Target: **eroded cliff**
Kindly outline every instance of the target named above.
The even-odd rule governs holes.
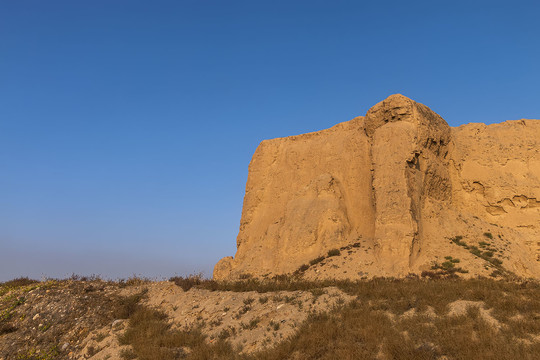
[[[401,95],[392,95],[369,110],[366,115],[321,131],[302,135],[263,141],[256,151],[250,164],[236,255],[222,259],[213,270],[215,279],[232,279],[244,276],[270,276],[297,272],[308,278],[352,278],[376,276],[402,276],[435,268],[449,258],[458,259],[464,274],[485,275],[502,270],[528,277],[540,277],[540,120],[509,121],[496,125],[472,124],[452,128],[438,115],[427,107]],[[341,249],[340,256],[326,256],[331,249]]]

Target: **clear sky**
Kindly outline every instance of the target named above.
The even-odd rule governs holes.
[[[0,281],[19,276],[56,277],[97,274],[110,278],[138,275],[160,277],[203,271],[208,275],[217,259],[234,254],[249,160],[261,140],[324,129],[362,114],[391,93],[401,93],[431,107],[453,126],[469,122],[497,123],[508,119],[540,118],[540,4],[536,1],[295,1],[202,1],[71,1],[0,1]]]

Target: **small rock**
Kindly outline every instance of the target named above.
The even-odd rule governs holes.
[[[118,325],[122,324],[123,320],[119,319],[115,320],[114,320],[112,324],[112,326],[113,328],[117,326]]]
[[[38,314],[34,315],[35,316],[31,319],[34,320],[35,320],[39,318],[40,316],[41,315]]]
[[[61,348],[61,351],[65,351],[69,346],[69,343],[64,343]]]
[[[283,304],[281,304],[277,306],[276,309],[278,310],[285,305]]]

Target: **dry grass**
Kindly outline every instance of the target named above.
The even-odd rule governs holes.
[[[14,288],[24,286],[26,286],[40,282],[39,281],[31,279],[27,277],[21,277],[9,281],[3,282],[0,283],[0,286],[3,287]]]
[[[386,278],[358,281],[305,281],[295,277],[283,276],[262,280],[251,278],[234,282],[218,282],[197,277],[170,279],[187,291],[194,287],[217,291],[256,291],[262,293],[286,290],[292,291],[299,290],[322,294],[327,286],[334,286],[355,297],[354,301],[339,306],[325,313],[313,314],[300,327],[295,335],[271,349],[251,354],[243,354],[228,342],[236,335],[228,331],[220,335],[211,343],[199,328],[180,329],[172,328],[165,313],[142,306],[141,301],[146,295],[145,291],[123,298],[112,297],[102,302],[97,298],[88,304],[108,307],[107,323],[116,318],[128,318],[129,327],[119,340],[132,348],[122,353],[124,359],[152,360],[157,359],[248,359],[261,360],[284,359],[443,359],[537,359],[540,349],[540,286],[537,281],[512,281],[481,278],[465,280],[452,278],[430,280],[413,276],[401,280]],[[12,296],[6,293],[1,307],[7,314],[22,309],[20,295]],[[450,304],[460,300],[475,302],[482,305],[482,310],[472,307],[454,316],[449,315]],[[75,285],[78,296],[99,296],[98,283]],[[18,279],[0,284],[0,288],[33,287],[36,283],[28,279]],[[2,336],[10,337],[15,329],[11,321],[6,321]],[[487,310],[498,326],[487,320],[484,315]],[[256,326],[256,320],[244,323],[246,329]],[[246,307],[257,303],[251,297],[246,300]],[[32,359],[34,355],[29,349],[25,358]],[[261,298],[265,302],[274,295],[268,294]],[[129,282],[140,286],[145,280]],[[51,341],[43,344],[45,352]],[[279,329],[279,324],[273,324],[275,330]]]
[[[128,319],[132,317],[137,311],[140,307],[139,302],[144,298],[148,291],[148,289],[146,288],[140,292],[136,294],[126,297],[122,297],[118,298],[113,302],[112,313],[115,319]]]
[[[426,316],[418,316],[395,321],[384,312],[375,310],[367,304],[356,301],[346,306],[327,314],[314,315],[302,326],[297,335],[272,349],[255,355],[252,358],[264,360],[292,358],[291,354],[295,354],[295,359],[371,359],[379,357],[390,359],[437,359],[443,356],[452,359],[536,359],[540,348],[539,344],[527,345],[514,339],[511,329],[498,332],[481,318],[476,310],[471,310],[465,315],[454,317],[442,317],[433,319]]]
[[[10,291],[25,287],[28,287],[40,282],[36,280],[29,279],[28,277],[21,277],[8,281],[4,282],[0,282],[0,296],[2,296]]]
[[[187,291],[193,287],[198,286],[199,286],[204,282],[208,283],[211,280],[207,280],[203,279],[202,275],[198,274],[196,275],[192,275],[185,277],[179,276],[170,278],[170,280],[180,287],[185,291]]]
[[[190,359],[218,359],[233,358],[239,351],[235,351],[231,345],[222,339],[218,339],[214,344],[209,344],[205,342],[206,337],[197,329],[183,330],[171,330],[171,324],[167,322],[167,316],[162,312],[144,307],[139,306],[129,321],[129,328],[119,339],[120,344],[125,345],[131,345],[133,352],[127,351],[122,354],[124,359],[131,359],[134,355],[137,359],[144,360],[161,360],[176,359],[188,357]]]
[[[367,281],[332,281],[318,282],[296,281],[292,278],[281,277],[270,280],[250,279],[238,282],[216,282],[204,279],[196,286],[212,290],[245,291],[307,290],[316,291],[330,285],[338,287],[348,293],[356,296],[356,300],[325,313],[311,315],[295,335],[272,349],[248,355],[234,351],[224,340],[229,336],[223,336],[219,344],[209,345],[199,332],[176,333],[175,344],[168,346],[193,347],[193,351],[184,355],[186,359],[258,359],[262,360],[281,359],[370,359],[375,358],[398,359],[437,359],[444,356],[450,359],[536,359],[540,349],[540,342],[534,339],[540,335],[540,285],[534,281],[498,281],[483,278],[467,280],[455,279],[428,280],[415,277],[401,280],[391,279],[375,279]],[[449,304],[459,300],[478,302],[487,310],[499,325],[495,326],[482,316],[477,308],[468,308],[465,313],[455,316],[449,316]],[[158,327],[162,334],[169,334],[171,329]],[[166,325],[166,318],[160,314],[159,319]],[[189,341],[188,334],[197,339]],[[138,353],[139,358],[146,358]]]

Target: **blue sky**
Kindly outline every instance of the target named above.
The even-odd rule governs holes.
[[[401,93],[431,107],[453,126],[471,122],[491,123],[520,118],[540,118],[540,5],[534,2],[460,1],[393,2],[323,1],[48,1],[0,1],[0,281],[18,276],[61,277],[77,274],[99,274],[110,279],[138,274],[155,278],[202,271],[210,275],[213,264],[222,256],[234,255],[248,164],[260,140],[319,130],[363,114],[373,105],[393,93]]]

